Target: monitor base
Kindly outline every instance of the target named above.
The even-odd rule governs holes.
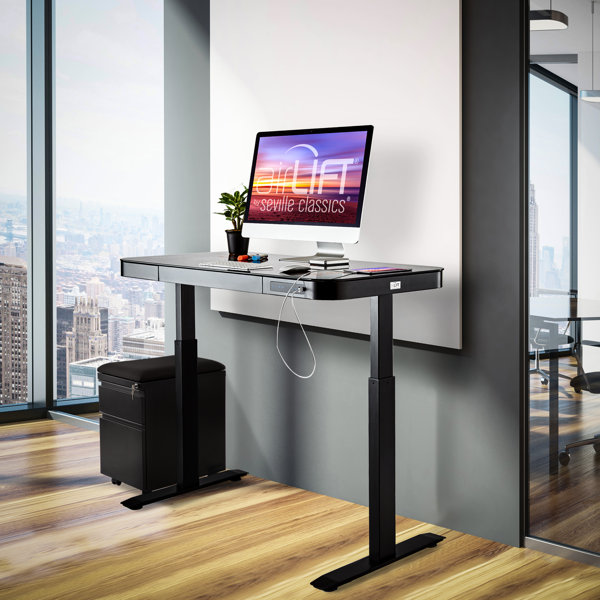
[[[308,262],[311,260],[330,258],[344,258],[344,248],[343,244],[335,242],[317,242],[317,253],[310,256],[304,256],[280,258],[280,261],[303,262]]]

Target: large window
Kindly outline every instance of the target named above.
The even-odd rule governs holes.
[[[164,293],[162,284],[121,279],[119,258],[123,256],[159,254],[163,252],[163,10],[161,0],[130,3],[119,0],[55,0],[55,129],[56,155],[55,250],[56,354],[55,396],[58,401],[97,396],[96,368],[101,364],[110,361],[156,356],[164,353]]]
[[[540,75],[533,72],[530,76],[530,178],[529,201],[529,280],[530,296],[561,292],[567,293],[575,286],[574,279],[573,256],[576,242],[572,227],[574,202],[572,184],[572,159],[573,145],[572,112],[576,107],[576,102],[570,93]]]
[[[28,277],[29,252],[28,243],[27,162],[27,13],[26,0],[3,0],[0,22],[0,235],[0,405],[4,409],[26,404],[29,400],[28,336]]]

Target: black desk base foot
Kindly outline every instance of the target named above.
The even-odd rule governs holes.
[[[421,534],[397,544],[396,545],[395,556],[379,561],[375,562],[368,556],[323,575],[311,582],[311,585],[320,590],[328,592],[336,590],[339,586],[349,582],[417,552],[423,549],[433,547],[446,538],[432,533],[427,533]]]
[[[132,510],[137,510],[148,504],[201,489],[216,484],[226,481],[238,481],[248,473],[241,470],[226,470],[220,472],[208,475],[200,478],[197,484],[186,488],[181,488],[176,485],[163,488],[159,490],[138,495],[121,502],[122,505]]]

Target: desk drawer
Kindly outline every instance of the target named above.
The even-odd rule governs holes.
[[[218,289],[224,289],[249,292],[254,293],[262,293],[262,277],[246,273],[239,273],[202,270],[172,267],[159,267],[159,281],[164,282],[183,284]]]
[[[158,280],[158,266],[145,264],[124,262],[122,260],[121,265],[121,274],[123,277],[127,277],[150,280]]]

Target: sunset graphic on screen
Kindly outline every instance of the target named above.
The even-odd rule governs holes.
[[[359,194],[367,135],[365,131],[347,131],[283,136],[268,136],[260,138],[253,181],[252,182],[248,221],[256,222],[324,223],[354,225],[357,218]]]

